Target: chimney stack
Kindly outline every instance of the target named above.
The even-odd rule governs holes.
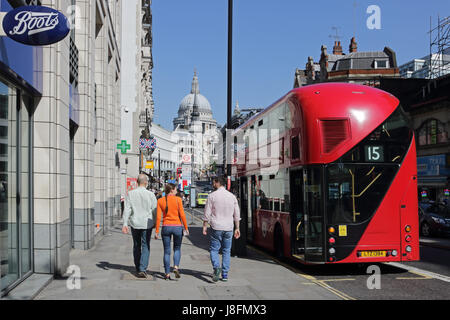
[[[349,48],[349,53],[357,52],[357,44],[355,40],[355,37],[352,37]]]
[[[336,55],[343,55],[342,47],[340,41],[335,41],[335,45],[333,47],[333,54]]]

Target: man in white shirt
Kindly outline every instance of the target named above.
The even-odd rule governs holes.
[[[150,240],[155,221],[157,202],[155,195],[146,189],[148,184],[148,177],[144,174],[140,174],[137,181],[138,183],[138,188],[129,192],[125,203],[125,207],[123,215],[123,225],[122,232],[127,234],[129,229],[128,227],[130,224],[133,241],[133,253],[136,270],[138,277],[144,278],[148,277],[146,271],[149,263],[150,247]]]
[[[213,281],[217,283],[222,272],[222,281],[227,281],[230,264],[230,258],[234,224],[234,236],[237,240],[240,237],[239,222],[241,220],[239,206],[236,197],[225,189],[225,181],[222,177],[213,178],[213,187],[217,190],[209,195],[205,207],[203,222],[203,234],[207,236],[207,224],[209,223],[211,227],[210,244],[210,256],[214,271],[213,276]],[[219,251],[222,247],[222,265],[220,268]]]

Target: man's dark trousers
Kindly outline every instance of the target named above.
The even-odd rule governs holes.
[[[152,231],[153,228],[147,229],[137,229],[131,228],[132,235],[133,239],[133,251],[135,267],[137,272],[146,272],[149,262],[150,250],[150,243]]]

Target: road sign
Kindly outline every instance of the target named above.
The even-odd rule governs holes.
[[[191,155],[189,154],[183,154],[182,158],[182,162],[185,163],[190,163],[191,161]]]
[[[156,140],[155,138],[149,139],[140,138],[139,141],[139,148],[142,149],[149,149],[153,151],[156,149]]]

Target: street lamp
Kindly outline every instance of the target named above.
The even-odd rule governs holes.
[[[158,187],[159,191],[161,187],[161,163],[160,154],[160,150],[158,150]]]
[[[228,55],[227,78],[227,130],[231,130],[232,124],[231,125],[232,115],[232,41],[233,9],[233,0],[228,0]],[[230,179],[231,177],[231,164],[227,162],[227,178]],[[231,145],[231,141],[226,141],[227,150],[229,145]],[[228,139],[228,133],[225,138]]]
[[[233,0],[228,0],[228,66],[227,71],[228,75],[227,92],[227,130],[231,130],[232,126],[232,59],[232,40],[233,8]],[[245,219],[240,221],[241,238],[234,240],[232,244],[231,253],[232,255],[245,256],[247,255],[246,246],[246,223]],[[227,179],[231,179],[231,163],[227,163]],[[231,145],[231,141],[227,141],[227,147]],[[229,136],[227,133],[226,137],[228,140]],[[230,186],[231,189],[231,183]]]

